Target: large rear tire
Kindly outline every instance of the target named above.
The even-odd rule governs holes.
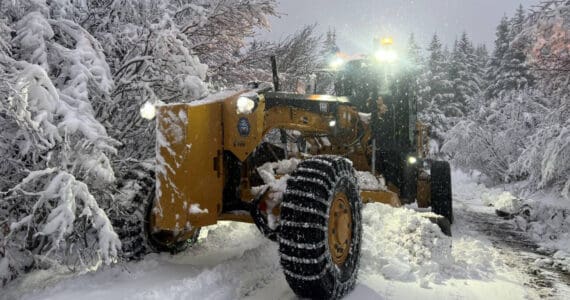
[[[189,240],[168,245],[163,244],[154,236],[150,234],[151,230],[148,222],[152,207],[155,195],[155,185],[154,172],[142,166],[137,166],[128,172],[122,180],[119,187],[121,191],[119,202],[119,215],[113,217],[113,224],[122,244],[122,257],[128,260],[141,260],[146,254],[154,252],[164,252],[177,253],[183,251],[189,246],[196,242],[200,231],[198,228]]]
[[[281,226],[279,240],[279,247],[281,262],[287,282],[297,295],[314,299],[338,299],[354,288],[359,266],[362,228],[361,219],[361,210],[362,206],[354,171],[350,162],[344,158],[332,156],[317,156],[301,162],[288,181],[281,208]]]
[[[451,172],[449,163],[444,161],[433,161],[431,164],[431,206],[433,212],[446,218],[451,225],[453,222],[452,194],[451,177]]]

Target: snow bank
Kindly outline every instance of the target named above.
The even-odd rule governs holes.
[[[451,252],[451,239],[443,234],[438,226],[414,211],[403,208],[395,208],[382,204],[372,203],[366,205],[363,210],[363,235],[361,275],[366,276],[381,273],[385,278],[403,281],[413,281],[417,279],[423,280],[427,277],[436,277],[440,271],[454,263]]]
[[[544,251],[553,253],[553,260],[546,263],[554,266],[558,266],[567,271],[570,271],[570,205],[548,195],[541,195],[535,194],[532,198],[524,201],[520,212],[513,221],[519,229],[526,231],[528,234]],[[546,262],[542,261],[536,263],[543,264]]]
[[[512,215],[517,214],[520,210],[522,206],[522,200],[516,197],[509,192],[503,192],[499,194],[487,192],[482,194],[481,198],[484,205],[491,206],[495,207],[496,211],[507,214],[508,215]]]
[[[439,227],[417,212],[406,208],[394,208],[387,205],[376,203],[371,203],[364,206],[363,211],[363,229],[361,266],[359,278],[365,282],[376,279],[379,274],[386,279],[403,282],[418,282],[422,288],[428,288],[432,284],[441,284],[450,279],[489,279],[494,277],[497,263],[497,256],[490,243],[462,235],[458,238],[454,238],[452,248],[452,239],[442,233]]]

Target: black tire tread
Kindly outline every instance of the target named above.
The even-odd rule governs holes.
[[[431,165],[431,206],[433,212],[446,218],[451,225],[453,222],[453,210],[452,197],[451,174],[450,166],[448,162],[442,161],[433,161]]]
[[[284,194],[282,203],[279,248],[282,266],[288,283],[297,295],[314,299],[336,299],[341,297],[354,287],[359,264],[361,230],[360,217],[361,201],[358,195],[355,174],[351,164],[348,160],[335,156],[318,156],[302,161],[287,183],[287,188]],[[358,229],[354,231],[355,239],[354,245],[356,253],[351,253],[350,257],[354,271],[342,282],[338,277],[334,277],[336,267],[332,261],[329,253],[327,236],[328,232],[328,211],[335,186],[341,179],[349,181],[356,188],[354,194],[356,198],[354,211],[358,211],[358,220],[353,221]],[[309,223],[309,227],[299,226],[304,223]]]
[[[122,186],[135,183],[138,189],[133,197],[124,201],[120,207],[120,216],[113,218],[113,225],[122,242],[122,257],[127,260],[140,260],[147,254],[154,252],[169,252],[173,254],[183,251],[193,244],[197,242],[200,230],[198,229],[191,239],[177,243],[171,246],[166,247],[155,243],[150,239],[147,221],[152,207],[152,202],[154,198],[155,180],[154,171],[135,167],[126,174],[122,181]]]

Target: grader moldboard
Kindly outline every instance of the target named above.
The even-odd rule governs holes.
[[[362,229],[361,220],[362,203],[379,202],[395,206],[417,201],[418,207],[430,207],[439,217],[434,218],[446,234],[450,234],[450,224],[453,220],[449,163],[427,159],[428,128],[416,120],[415,101],[404,79],[390,85],[376,78],[387,78],[368,58],[350,62],[339,74],[336,84],[336,96],[277,92],[279,83],[274,67],[274,89],[259,87],[228,94],[221,99],[184,104],[163,105],[157,108],[157,159],[155,192],[151,191],[145,203],[149,207],[144,230],[148,243],[153,250],[179,252],[196,240],[201,227],[212,225],[221,220],[254,223],[265,236],[279,244],[280,261],[287,281],[294,292],[302,297],[325,299],[340,298],[354,287],[359,264]],[[276,174],[277,179],[286,177],[286,188],[282,191],[264,181],[259,168],[266,163],[287,160],[298,161],[295,170],[287,174]],[[359,187],[356,171],[367,172],[384,184],[374,190]],[[267,138],[272,134],[278,137],[277,141]]]

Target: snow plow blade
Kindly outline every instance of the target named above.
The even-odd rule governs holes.
[[[222,149],[222,103],[216,102],[201,105],[179,104],[162,106],[158,108],[157,122],[157,147],[156,198],[150,219],[151,227],[153,232],[170,232],[174,238],[184,239],[186,234],[194,227],[198,227],[215,224],[222,205],[223,178]]]

